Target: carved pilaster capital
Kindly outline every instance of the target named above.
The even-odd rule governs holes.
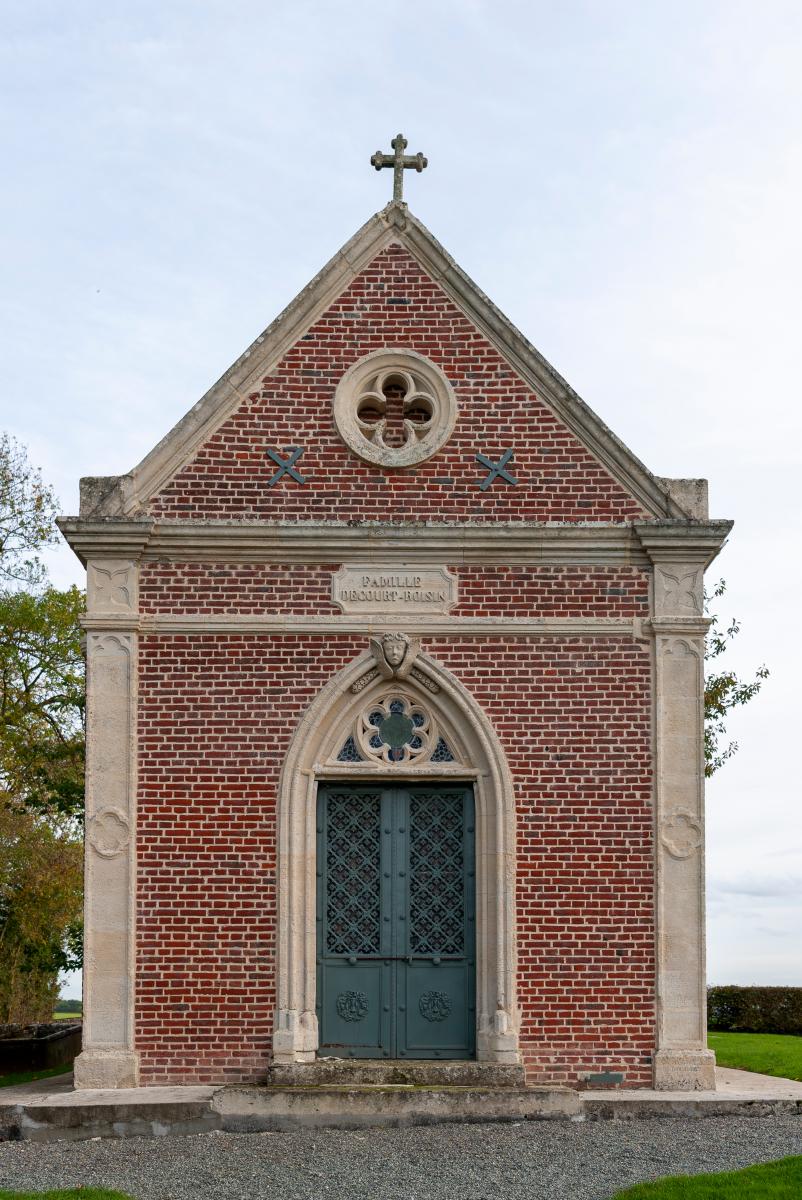
[[[711,623],[711,618],[670,616],[666,617],[655,617],[643,622],[644,631],[650,632],[655,636],[677,636],[689,639],[703,639],[706,635]]]
[[[105,627],[101,630],[90,629],[86,635],[86,655],[88,659],[98,656],[116,656],[123,655],[132,656],[136,648],[136,636],[134,632],[128,629],[120,629],[113,627]]]
[[[664,617],[697,618],[702,616],[704,607],[703,564],[687,562],[665,563],[656,563],[654,569],[654,615],[658,618]]]
[[[673,522],[638,523],[635,527],[642,546],[653,564],[654,576],[652,610],[654,618],[701,618],[704,611],[704,573],[706,568],[721,549],[731,528],[732,522]]]
[[[138,586],[139,564],[132,559],[106,558],[91,558],[87,564],[87,614],[90,619],[101,617],[134,618],[138,613]]]

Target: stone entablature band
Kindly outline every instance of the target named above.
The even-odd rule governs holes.
[[[720,550],[732,526],[732,521],[616,524],[465,523],[457,524],[410,523],[403,525],[294,522],[283,524],[264,522],[168,522],[151,519],[90,521],[75,517],[60,518],[59,528],[82,560],[127,558],[139,561],[223,561],[297,563],[366,562],[386,564],[462,562],[492,563],[586,564],[651,566],[654,557],[669,551],[668,541],[677,542],[685,561],[710,562]],[[659,548],[651,543],[656,527],[662,531]]]

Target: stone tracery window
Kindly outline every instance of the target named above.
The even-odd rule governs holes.
[[[336,756],[336,762],[376,762],[388,764],[418,764],[426,762],[448,763],[456,761],[453,751],[441,731],[435,716],[418,701],[394,688],[374,699],[359,712],[352,730],[344,740]]]
[[[401,348],[376,351],[353,365],[342,378],[336,390],[334,402],[334,419],[339,432],[350,449],[363,459],[387,467],[402,467],[414,465],[432,456],[445,444],[453,430],[457,414],[457,405],[451,385],[436,365],[415,352]]]

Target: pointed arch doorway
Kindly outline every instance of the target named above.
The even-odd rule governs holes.
[[[456,780],[410,782],[377,780],[372,782],[330,781],[319,786],[317,805],[317,1011],[321,1054],[355,1058],[466,1059],[474,1057],[476,1045],[475,944],[475,821],[473,785]]]
[[[511,778],[500,744],[485,713],[459,682],[436,661],[412,648],[403,675],[377,662],[375,643],[373,654],[364,654],[340,671],[314,699],[295,733],[283,767],[278,796],[278,862],[277,1000],[272,1049],[275,1062],[312,1062],[318,1054],[360,1057],[475,1057],[481,1061],[518,1064],[518,1014],[515,991],[514,892],[515,811]],[[438,812],[444,802],[452,808],[448,836],[454,842],[458,811],[461,824],[459,863],[463,928],[470,927],[446,969],[463,973],[458,996],[434,984],[432,974],[445,966],[443,953],[411,953],[383,954],[425,944],[401,929],[410,918],[409,858],[410,816]],[[360,954],[344,941],[327,941],[329,922],[342,918],[336,903],[329,914],[320,908],[327,903],[330,797],[338,797],[343,821],[358,794],[373,796],[371,818],[379,840],[367,854],[372,927],[362,931],[373,937],[370,953]],[[372,1033],[343,1038],[345,1025],[360,1025],[365,1004],[374,1009]],[[378,962],[371,977],[347,987],[343,972],[365,970],[365,960]],[[451,928],[458,915],[452,903],[436,913]],[[360,910],[348,902],[349,886],[341,900],[353,917]],[[447,1034],[432,1029],[456,1014]],[[377,926],[390,929],[375,951]],[[336,964],[322,961],[329,946]],[[385,1004],[396,1007],[391,1016],[384,1012]],[[443,834],[429,841],[443,846]]]

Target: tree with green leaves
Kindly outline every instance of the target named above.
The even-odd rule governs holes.
[[[705,773],[708,778],[738,751],[738,743],[734,741],[722,742],[726,737],[726,718],[730,711],[749,702],[757,695],[769,673],[767,666],[763,665],[757,669],[753,680],[742,681],[733,670],[706,671],[704,701],[705,713],[704,749],[705,753]],[[726,652],[729,644],[740,631],[740,623],[733,618],[724,630],[720,624],[718,616],[713,614],[706,645],[706,662],[717,659]],[[711,594],[705,598],[707,602],[719,599],[726,593],[726,582],[720,579]]]
[[[63,591],[48,586],[37,592],[19,590],[0,593],[0,784],[8,798],[30,810],[80,819],[83,809],[85,679],[79,620],[84,610],[84,595],[76,586]]]
[[[81,965],[82,824],[84,756],[84,670],[79,619],[84,607],[83,593],[75,587],[62,591],[49,585],[40,554],[55,539],[55,498],[29,463],[24,448],[7,435],[0,435],[0,962],[0,1022],[27,1023],[51,1018],[60,971]]]
[[[18,805],[0,802],[0,963],[0,1023],[27,1024],[51,1020],[58,994],[59,972],[81,966],[82,846],[63,821],[48,821]]]
[[[42,483],[41,472],[29,465],[25,448],[6,433],[0,433],[0,588],[15,584],[30,587],[39,586],[46,575],[40,556],[42,548],[57,541],[55,522],[57,507],[53,491]]]

